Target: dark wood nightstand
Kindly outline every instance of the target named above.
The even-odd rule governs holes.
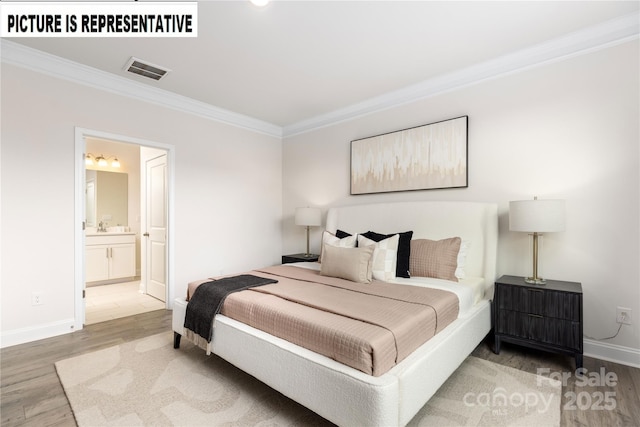
[[[310,254],[309,258],[303,253],[298,253],[300,254],[283,255],[282,258],[282,264],[300,262],[314,262],[318,261],[319,257],[319,255],[315,254]]]
[[[499,354],[501,341],[504,341],[537,349],[568,354],[575,357],[576,369],[583,366],[583,300],[581,283],[549,280],[543,285],[527,284],[522,277],[504,275],[495,282],[495,291],[493,303],[495,348],[495,353]]]

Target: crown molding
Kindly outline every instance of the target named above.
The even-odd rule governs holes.
[[[120,95],[125,96],[278,138],[290,137],[332,125],[462,88],[493,79],[624,43],[638,38],[640,31],[640,12],[634,12],[513,53],[446,74],[321,115],[282,127],[170,92],[140,83],[6,40],[1,40],[1,58],[2,62]]]
[[[3,63],[17,66],[44,74],[101,90],[183,112],[278,138],[282,138],[282,127],[243,115],[161,89],[150,86],[84,65],[13,42],[1,39],[1,59]]]
[[[347,107],[289,125],[283,127],[283,138],[290,137],[416,101],[479,83],[488,80],[537,67],[624,43],[638,38],[640,27],[640,12],[634,12],[570,34],[503,56],[453,72],[445,74],[399,90],[387,93]]]

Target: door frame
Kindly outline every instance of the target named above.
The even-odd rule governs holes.
[[[166,308],[170,309],[174,298],[174,281],[175,277],[174,258],[174,193],[175,189],[174,182],[174,169],[175,148],[173,145],[91,129],[75,127],[75,174],[74,178],[75,188],[74,215],[75,232],[74,239],[74,265],[74,331],[83,329],[85,318],[85,307],[83,294],[85,281],[85,235],[83,227],[86,205],[84,187],[85,165],[84,156],[86,152],[86,137],[92,137],[165,150],[167,154],[167,222],[168,226],[167,237],[167,291]]]

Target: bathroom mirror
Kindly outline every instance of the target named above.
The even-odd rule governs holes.
[[[103,221],[106,227],[115,226],[128,226],[128,177],[126,173],[90,170],[86,170],[86,219],[88,227],[98,227],[100,222]]]

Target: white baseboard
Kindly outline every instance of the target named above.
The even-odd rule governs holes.
[[[634,367],[640,368],[640,349],[605,343],[589,339],[584,339],[584,356],[596,358]]]
[[[75,331],[74,323],[74,319],[67,319],[47,324],[24,328],[3,332],[0,338],[0,348],[3,348],[25,343],[73,332]]]

